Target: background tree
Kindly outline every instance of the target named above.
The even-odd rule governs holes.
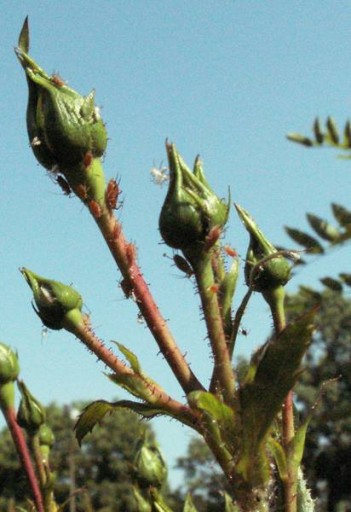
[[[79,402],[63,407],[53,404],[47,407],[48,422],[54,431],[56,440],[50,456],[51,465],[56,473],[55,495],[59,504],[71,498],[63,510],[73,512],[88,511],[131,512],[135,509],[131,489],[135,443],[146,429],[152,435],[151,426],[140,422],[136,415],[127,411],[119,411],[104,418],[103,423],[85,438],[80,449],[75,438],[73,428],[77,413],[85,405]],[[23,502],[27,482],[18,462],[8,430],[4,429],[0,434],[0,511],[7,511],[11,498],[15,499],[17,505]]]

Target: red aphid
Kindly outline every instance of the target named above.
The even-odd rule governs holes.
[[[88,195],[86,186],[82,184],[78,184],[75,190],[76,195],[83,201],[86,201]]]
[[[112,209],[116,209],[118,196],[120,192],[118,184],[116,180],[112,179],[108,182],[105,194],[105,199],[107,207],[112,210]]]
[[[87,151],[89,152],[86,152],[83,158],[83,163],[86,169],[87,168],[91,165],[91,164],[93,160],[93,155],[91,151]]]
[[[68,183],[63,176],[59,175],[56,177],[56,181],[65,195],[70,195],[71,193],[71,189]]]
[[[94,218],[96,218],[96,219],[100,217],[102,213],[102,210],[100,206],[95,200],[91,200],[89,203],[89,207],[90,211]]]
[[[51,77],[52,82],[56,85],[56,86],[61,87],[65,85],[65,83],[61,77],[57,74],[53,74]]]
[[[205,240],[205,249],[208,250],[217,242],[221,234],[221,230],[220,226],[214,226],[209,232]]]
[[[227,255],[233,258],[237,257],[238,255],[236,251],[232,248],[229,246],[227,245],[223,247],[223,248]]]
[[[212,284],[209,288],[209,289],[213,294],[217,294],[219,290],[220,287],[219,284],[216,283]]]

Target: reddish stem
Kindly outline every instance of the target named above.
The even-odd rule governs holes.
[[[19,426],[16,419],[16,411],[11,407],[2,411],[4,415],[13,440],[21,463],[26,473],[31,491],[32,491],[33,498],[37,511],[38,512],[44,512],[44,508],[42,496],[33,466],[27,444],[26,443],[22,429]]]
[[[174,339],[169,329],[166,321],[162,316],[155,302],[136,260],[136,250],[134,245],[127,242],[122,231],[122,226],[113,215],[112,212],[104,211],[101,216],[95,219],[115,261],[121,272],[127,288],[133,296],[140,311],[156,341],[161,352],[171,368],[175,376],[186,394],[192,391],[205,389],[190,368]]]

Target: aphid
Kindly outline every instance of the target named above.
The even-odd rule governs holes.
[[[53,74],[51,77],[52,82],[59,87],[61,87],[65,85],[65,83],[61,77],[57,74]]]
[[[241,328],[240,329],[240,333],[244,336],[248,336],[249,332],[247,329]]]
[[[71,193],[71,189],[68,183],[63,176],[59,175],[56,177],[56,181],[65,195],[70,195]]]
[[[175,256],[174,254],[173,260],[177,268],[184,273],[187,277],[191,277],[194,273],[192,268],[186,259],[184,258],[180,255],[176,254]]]
[[[205,240],[205,250],[209,250],[218,240],[221,234],[221,228],[218,226],[213,226],[215,227],[211,228]]]
[[[220,286],[218,285],[220,284],[214,283],[209,287],[209,289],[213,294],[217,294],[219,290]]]
[[[83,201],[85,201],[86,200],[88,195],[87,192],[87,188],[86,186],[82,184],[78,184],[75,188],[75,192],[78,197]]]
[[[89,209],[94,218],[98,218],[101,216],[102,212],[100,205],[95,200],[91,200],[89,203]]]
[[[132,287],[130,284],[126,279],[122,279],[119,283],[126,298],[128,299],[131,297],[132,293]]]
[[[162,162],[161,162],[159,167],[155,166],[151,168],[150,173],[152,177],[152,181],[156,184],[162,186],[165,182],[169,180],[169,174],[168,169],[166,166],[162,166]]]
[[[105,201],[108,208],[112,210],[117,208],[117,203],[118,195],[120,194],[120,190],[117,181],[114,179],[112,179],[108,182],[105,194]]]
[[[93,159],[93,155],[91,151],[87,151],[89,152],[86,152],[83,158],[83,163],[86,169],[87,168],[91,165]]]
[[[236,251],[232,248],[229,246],[227,245],[223,247],[223,248],[227,255],[233,258],[237,257],[238,255]]]

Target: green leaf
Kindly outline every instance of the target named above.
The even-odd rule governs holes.
[[[282,446],[277,440],[271,437],[268,442],[269,449],[272,453],[278,469],[279,475],[282,481],[287,481],[288,477],[288,465],[286,455]]]
[[[351,274],[349,273],[340,273],[339,276],[343,282],[344,283],[348,286],[351,286]]]
[[[328,117],[327,120],[326,125],[328,132],[327,131],[328,142],[334,145],[339,145],[339,136],[338,129],[336,123],[332,117]]]
[[[306,216],[309,223],[316,233],[322,238],[328,241],[333,242],[337,241],[340,237],[339,231],[333,226],[324,220],[308,212]]]
[[[299,230],[285,226],[285,230],[290,237],[297,243],[302,246],[306,248],[309,253],[317,254],[321,254],[325,252],[321,244],[313,237]]]
[[[347,121],[344,128],[344,138],[343,145],[347,148],[351,148],[351,128],[350,121]]]
[[[135,373],[140,374],[142,373],[138,358],[135,354],[122,344],[118,342],[115,342],[119,349],[126,358],[130,364],[131,367]]]
[[[329,277],[325,277],[320,279],[321,283],[328,288],[332,290],[337,292],[341,292],[343,288],[342,283],[339,281],[333,278]]]
[[[324,140],[324,135],[321,129],[320,122],[318,118],[316,118],[314,123],[313,125],[313,129],[316,141],[318,144],[322,144]]]
[[[312,140],[307,137],[302,135],[298,133],[290,132],[292,133],[287,134],[287,139],[293,142],[298,143],[304,146],[309,147],[310,147],[314,145]]]
[[[280,410],[284,399],[289,391],[293,388],[299,372],[301,361],[311,342],[313,330],[313,321],[316,310],[314,309],[291,323],[277,336],[268,341],[261,354],[261,358],[254,379],[251,383],[244,385],[240,391],[241,401],[241,411],[243,438],[243,453],[242,457],[244,466],[251,460],[255,460],[256,454],[259,454],[265,439],[277,414]]]
[[[340,225],[345,228],[350,227],[351,223],[351,211],[347,209],[341,205],[334,203],[332,203],[331,208],[332,206],[332,211],[335,218]]]
[[[78,419],[74,427],[76,435],[77,440],[80,445],[84,437],[90,432],[91,432],[96,424],[102,421],[106,414],[112,412],[114,405],[106,401],[102,400],[98,400],[90,404],[83,410]]]
[[[188,395],[188,400],[190,405],[206,413],[207,416],[213,424],[217,424],[220,431],[220,436],[228,442],[232,443],[236,436],[235,415],[234,411],[228,406],[219,400],[216,396],[209,392],[195,391]]]
[[[27,16],[24,21],[19,37],[18,42],[18,46],[23,52],[28,53],[29,49],[29,29],[28,16]]]

